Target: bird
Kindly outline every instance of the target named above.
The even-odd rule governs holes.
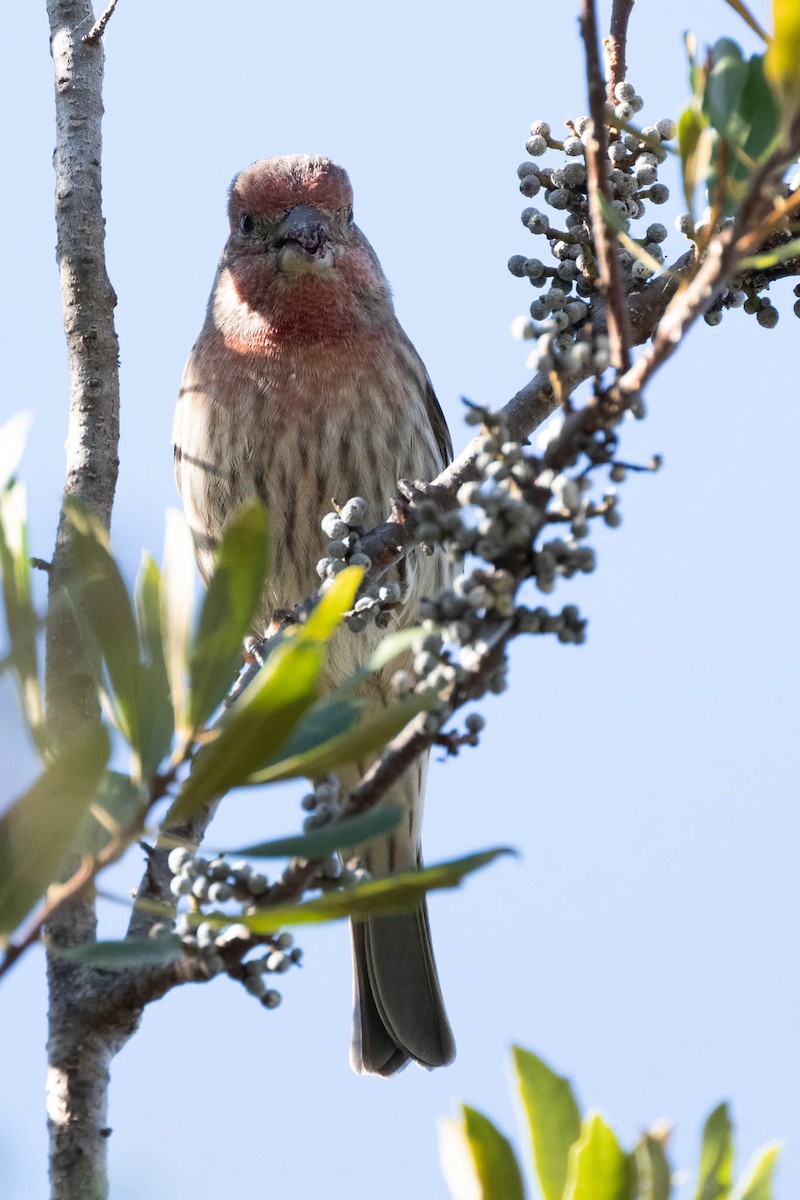
[[[264,625],[314,592],[320,581],[315,570],[326,544],[319,525],[334,499],[364,498],[366,527],[383,520],[399,479],[428,480],[436,476],[453,457],[449,431],[424,364],[396,317],[390,287],[374,250],[354,220],[352,187],[346,170],[323,155],[297,154],[258,160],[233,178],[228,199],[229,234],[219,262],[201,331],[184,369],[174,423],[175,472],[202,577],[209,578],[223,525],[242,503],[257,496],[269,511],[272,561],[259,615]],[[432,949],[425,899],[412,910],[396,915],[378,915],[352,922],[354,995],[350,1062],[356,1072],[390,1077],[413,1060],[428,1070],[451,1063],[456,1053]],[[427,762],[424,758],[410,767],[382,801],[403,806],[404,818],[395,830],[356,849],[373,878],[422,867],[420,831]],[[447,579],[447,564],[441,551],[429,557],[412,551],[397,568],[404,597],[399,626],[416,624],[420,596],[435,592]],[[322,687],[330,689],[353,673],[375,646],[375,625],[358,634],[341,629],[331,642]],[[360,693],[372,704],[391,703],[391,667],[363,682]],[[343,793],[351,791],[370,763],[366,760],[338,770]]]

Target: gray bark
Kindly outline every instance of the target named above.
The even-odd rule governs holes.
[[[102,44],[82,44],[95,19],[89,0],[47,0],[55,78],[56,144],[55,148],[57,252],[69,362],[70,396],[64,495],[78,497],[108,527],[117,477],[119,419],[118,344],[112,315],[116,300],[105,269],[101,190]],[[108,1195],[106,1168],[107,1123],[106,1116],[109,1062],[121,1043],[120,1031],[91,1020],[92,973],[48,953],[49,1019],[47,1106],[51,1148],[51,1183],[53,1200],[101,1200]],[[46,683],[48,736],[55,745],[64,741],[86,724],[100,720],[97,697],[67,605],[51,603],[48,617]],[[56,915],[47,930],[50,943],[58,948],[95,939],[95,906],[87,900]],[[69,526],[61,513],[50,577],[51,602],[69,582],[71,574]]]

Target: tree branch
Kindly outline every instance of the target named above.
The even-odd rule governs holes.
[[[605,40],[604,45],[607,68],[607,97],[610,104],[615,105],[615,89],[617,84],[625,79],[627,72],[626,56],[627,46],[627,28],[635,0],[613,0],[609,37]]]
[[[65,496],[76,496],[108,528],[117,478],[119,423],[118,344],[112,316],[116,300],[106,272],[100,174],[103,60],[102,46],[83,44],[77,31],[93,24],[94,18],[89,0],[47,0],[56,91],[56,201],[57,253],[69,363],[70,393]],[[81,1010],[95,983],[92,972],[49,953],[48,1115],[53,1200],[103,1200],[107,1195],[105,1128],[109,1063],[121,1043],[119,1030],[90,1028]],[[69,608],[57,600],[73,577],[69,529],[62,509],[49,581],[46,676],[47,734],[53,744],[61,744],[82,727],[100,720],[96,690]],[[59,910],[48,925],[49,940],[55,948],[91,941],[95,935],[94,904],[86,900]]]

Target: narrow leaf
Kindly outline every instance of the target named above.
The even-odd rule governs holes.
[[[769,36],[762,27],[742,0],[726,0],[726,2],[765,43],[769,44]]]
[[[507,848],[497,848],[411,872],[407,872],[371,881],[339,891],[326,893],[318,898],[301,904],[265,908],[256,914],[236,916],[235,923],[245,925],[253,931],[268,933],[285,926],[325,922],[351,917],[362,918],[378,913],[395,914],[413,908],[428,891],[457,887],[466,876],[493,861],[499,856],[515,853]],[[220,927],[230,924],[233,918],[203,914],[202,919]]]
[[[110,752],[110,743],[105,727],[97,726],[83,732],[58,753],[37,781],[4,812],[0,819],[0,937],[10,934],[31,910],[49,886],[58,878],[72,847],[76,831],[98,789]]]
[[[17,482],[0,492],[0,566],[6,623],[10,646],[9,658],[15,673],[22,709],[35,741],[42,745],[43,702],[39,677],[38,656],[36,637],[39,623],[33,607],[27,529],[27,510],[25,486]]]
[[[143,659],[139,667],[140,725],[140,751],[142,776],[146,779],[150,778],[164,758],[169,755],[174,734],[174,717],[164,651],[161,604],[161,574],[152,557],[145,552],[142,559],[135,590],[136,616]]]
[[[164,965],[178,960],[184,952],[182,940],[174,934],[161,937],[87,943],[56,951],[60,957],[97,968],[113,971],[146,966]]]
[[[161,584],[161,602],[164,655],[174,714],[175,730],[184,739],[190,732],[187,709],[188,653],[194,602],[194,553],[191,535],[183,516],[175,510],[168,510],[167,518]]]
[[[710,123],[722,137],[736,145],[742,144],[742,129],[741,102],[748,74],[748,69],[739,46],[732,39],[720,38],[711,50],[712,65],[705,86],[703,109]]]
[[[733,1144],[732,1125],[727,1105],[723,1102],[710,1114],[705,1123],[702,1139],[700,1166],[696,1200],[725,1200],[729,1195],[733,1181]]]
[[[21,411],[4,422],[0,427],[0,490],[5,489],[11,481],[22,458],[33,421],[33,413],[29,411]]]
[[[800,239],[793,239],[792,241],[767,252],[742,259],[740,265],[744,269],[765,270],[785,261],[800,258]]]
[[[748,1165],[742,1178],[737,1183],[731,1195],[731,1200],[772,1200],[772,1178],[778,1155],[783,1147],[775,1142],[758,1150]]]
[[[432,693],[414,695],[364,717],[360,723],[328,741],[299,753],[289,754],[291,747],[288,742],[282,749],[279,757],[250,776],[249,783],[264,783],[300,777],[315,778],[346,763],[363,761],[383,747],[419,713],[431,707],[437,697]]]
[[[286,638],[269,656],[264,666],[219,723],[216,735],[195,757],[191,771],[168,815],[167,822],[190,815],[232,788],[245,784],[276,754],[314,699],[316,683],[325,659],[325,647],[316,642]]]
[[[305,637],[317,640],[326,640],[340,623],[345,613],[352,608],[358,588],[364,573],[361,567],[346,567],[335,576],[333,581],[323,594],[305,623],[299,627],[299,632]]]
[[[544,1200],[561,1200],[567,1179],[569,1152],[580,1136],[581,1128],[580,1113],[569,1080],[558,1075],[537,1056],[519,1047],[513,1047],[513,1057],[518,1083],[530,1133],[535,1167]]]
[[[694,213],[694,197],[698,185],[705,176],[710,158],[710,147],[706,120],[695,103],[690,103],[680,116],[678,123],[678,140],[682,166],[683,189],[688,211]]]
[[[113,694],[114,713],[120,730],[134,749],[139,749],[138,690],[139,667],[137,630],[130,598],[118,567],[110,551],[107,531],[82,505],[68,497],[65,506],[72,528],[72,543],[80,575],[71,593],[75,609],[82,623],[90,632],[101,652],[106,665]]]
[[[800,61],[800,6],[796,0],[773,0],[773,37],[766,54],[766,73],[780,102],[785,124],[791,124],[800,105],[800,73],[797,66]]]
[[[440,1160],[453,1200],[524,1200],[524,1185],[521,1171],[510,1142],[489,1119],[475,1109],[461,1105],[462,1121],[448,1121],[440,1123]]]
[[[587,1116],[582,1125],[580,1138],[570,1151],[568,1176],[562,1200],[632,1200],[632,1174],[628,1157],[621,1149],[613,1132],[598,1112]]]
[[[661,1139],[645,1132],[634,1151],[634,1159],[637,1183],[637,1200],[669,1200],[671,1189],[671,1168],[665,1152],[665,1148]]]
[[[306,834],[287,837],[224,852],[228,854],[258,858],[284,858],[293,857],[307,859],[322,858],[340,849],[353,847],[363,844],[377,836],[386,834],[399,825],[404,815],[404,810],[400,805],[377,807],[365,813],[351,817],[346,817]]]
[[[241,661],[243,640],[252,630],[253,623],[263,592],[266,577],[268,540],[266,510],[258,500],[241,507],[226,524],[218,546],[214,570],[209,582],[201,612],[197,634],[190,655],[190,676],[189,721],[192,727],[199,727],[214,712],[229,690]]]

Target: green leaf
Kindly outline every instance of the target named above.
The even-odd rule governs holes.
[[[31,576],[28,546],[26,492],[23,484],[17,483],[5,488],[0,494],[0,563],[6,624],[10,643],[9,659],[15,673],[23,713],[37,745],[43,746],[44,709],[39,676],[37,642],[38,620],[32,604]]]
[[[286,926],[325,922],[351,917],[364,918],[377,913],[394,914],[413,908],[428,891],[457,887],[464,877],[491,862],[499,856],[515,853],[507,848],[497,848],[439,864],[417,871],[401,873],[325,894],[316,899],[299,904],[265,908],[253,915],[237,915],[233,918],[204,913],[201,919],[221,927],[232,923],[243,924],[255,932],[270,932]]]
[[[112,690],[111,698],[115,722],[131,746],[139,751],[139,674],[138,635],[130,598],[118,567],[109,549],[108,532],[75,498],[66,498],[65,509],[72,526],[72,545],[80,573],[71,590],[73,605],[83,628],[87,629],[102,653]]]
[[[325,648],[320,643],[288,637],[274,649],[257,675],[216,726],[216,735],[196,754],[191,771],[167,817],[167,823],[194,813],[232,788],[246,784],[276,754],[314,699],[316,683],[325,660]]]
[[[361,697],[341,700],[334,698],[340,693],[338,688],[335,693],[331,694],[311,705],[277,755],[276,762],[284,762],[288,759],[299,758],[327,744],[352,729],[363,712],[366,702]]]
[[[580,1135],[581,1129],[580,1113],[569,1080],[558,1075],[537,1056],[519,1047],[513,1047],[513,1057],[518,1083],[530,1133],[535,1167],[544,1200],[561,1200],[567,1178],[569,1151]]]
[[[461,1105],[462,1120],[443,1121],[440,1125],[440,1157],[443,1171],[454,1200],[524,1200],[525,1193],[522,1175],[511,1144],[489,1119],[475,1109]]]
[[[104,727],[96,726],[81,733],[56,755],[37,781],[4,812],[0,819],[0,937],[10,934],[27,915],[47,889],[58,877],[70,853],[76,831],[98,789],[110,752],[109,736]]]
[[[189,721],[192,727],[200,727],[219,705],[231,687],[241,661],[243,640],[250,631],[263,593],[267,568],[268,532],[266,511],[260,501],[254,500],[240,508],[226,524],[218,546],[214,570],[209,582],[201,612],[197,634],[190,655],[190,676]]]
[[[248,782],[255,784],[274,782],[299,777],[316,778],[346,763],[362,761],[384,746],[420,712],[430,708],[436,700],[434,692],[414,695],[364,717],[359,723],[327,741],[299,752],[291,753],[293,743],[287,742],[273,761],[251,775]]]
[[[299,633],[305,638],[326,641],[340,623],[344,615],[352,608],[359,585],[365,572],[359,567],[346,567],[335,576],[304,624],[298,627]]]
[[[754,1155],[747,1167],[743,1176],[737,1183],[731,1195],[731,1200],[772,1200],[772,1177],[777,1158],[782,1148],[781,1144],[773,1143],[762,1148]]]
[[[671,1170],[662,1140],[645,1132],[634,1151],[634,1160],[637,1183],[636,1200],[669,1200],[671,1189]]]
[[[174,716],[165,659],[162,626],[161,599],[161,573],[150,555],[144,552],[135,589],[136,616],[143,659],[139,667],[140,725],[140,752],[142,777],[149,779],[170,751],[174,734]]]
[[[0,490],[5,489],[13,479],[17,468],[23,456],[29,432],[33,422],[33,413],[29,411],[21,411],[4,422],[0,427]]]
[[[224,852],[228,854],[258,858],[290,858],[314,859],[324,857],[340,849],[360,845],[397,827],[403,819],[405,810],[400,805],[377,807],[362,814],[340,819],[307,834],[287,837]]]
[[[195,562],[191,535],[183,516],[175,510],[168,510],[167,517],[161,584],[161,604],[164,656],[172,700],[175,728],[179,736],[184,740],[191,732],[187,711],[188,658],[194,605]]]
[[[784,124],[790,126],[800,106],[800,72],[797,67],[800,62],[800,6],[796,0],[773,0],[773,37],[766,54],[766,74],[780,103]]]
[[[694,213],[694,197],[698,185],[705,176],[710,158],[710,146],[707,123],[696,103],[691,102],[680,116],[678,122],[678,142],[682,165],[682,175],[684,194],[689,213]]]
[[[772,267],[783,261],[788,261],[800,257],[800,239],[793,239],[792,241],[767,252],[747,257],[741,260],[740,266],[744,269],[764,270]]]
[[[580,1138],[570,1150],[568,1176],[562,1200],[632,1200],[632,1172],[629,1158],[621,1149],[613,1132],[599,1113],[588,1114],[582,1123]]]
[[[707,1118],[703,1131],[699,1175],[696,1200],[725,1200],[729,1195],[733,1180],[733,1148],[732,1125],[727,1104],[721,1103]]]
[[[161,937],[139,939],[99,941],[57,950],[59,957],[100,969],[113,971],[148,966],[164,965],[178,960],[185,951],[180,938],[174,934]]]
[[[763,55],[750,57],[748,65],[748,74],[741,102],[741,116],[747,132],[743,145],[743,149],[747,157],[757,163],[763,161],[772,149],[779,135],[780,115],[774,96],[765,75],[765,59]]]
[[[720,38],[711,49],[712,66],[706,81],[703,109],[711,125],[722,137],[736,145],[743,143],[742,131],[741,103],[748,74],[748,68],[739,45],[729,38]]]
[[[143,819],[147,809],[147,800],[140,787],[130,776],[116,771],[106,771],[88,811],[78,829],[73,846],[74,853],[100,854],[117,830],[131,826],[138,819]]]

